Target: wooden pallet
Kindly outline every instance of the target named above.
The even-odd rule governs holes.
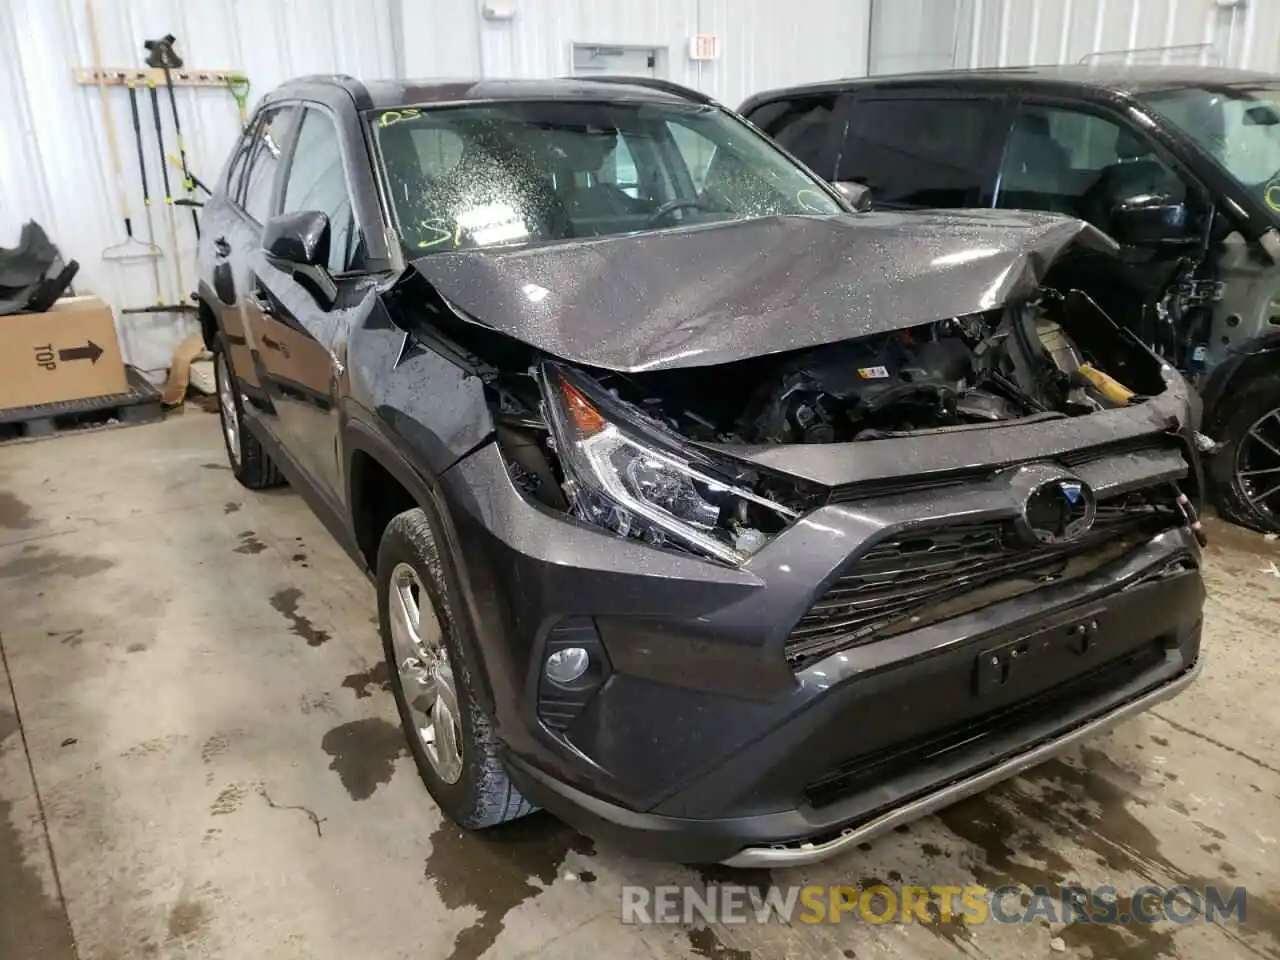
[[[132,425],[160,419],[164,414],[158,390],[135,368],[126,365],[128,388],[125,393],[0,410],[0,443],[11,440],[52,436],[59,433],[114,423]]]

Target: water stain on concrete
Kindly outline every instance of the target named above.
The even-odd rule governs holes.
[[[244,531],[239,536],[239,546],[234,548],[234,552],[239,554],[254,555],[259,554],[268,548],[256,535],[254,531]]]
[[[1200,889],[1221,881],[1188,873],[1164,855],[1157,837],[1130,810],[1145,803],[1131,793],[1142,781],[1137,774],[1122,767],[1099,750],[1085,748],[1080,767],[1062,758],[1051,760],[1018,779],[945,809],[938,816],[945,826],[983,852],[971,862],[974,876],[989,889],[1014,882],[1028,888],[1044,887],[1055,900],[1061,896],[1064,880],[1074,872],[1069,862],[1050,844],[1045,832],[1087,850],[1114,876],[1135,875],[1144,882],[1164,886],[1184,884]],[[1121,925],[1074,920],[1057,931],[1069,950],[1090,951],[1094,957],[1151,957],[1177,954],[1173,931],[1166,925],[1135,924]],[[1216,926],[1212,929],[1264,951],[1280,946],[1280,912],[1267,898],[1249,897],[1247,921],[1233,927]],[[1132,896],[1119,895],[1114,905],[1119,915],[1136,916]],[[1030,785],[1036,793],[1028,793],[1021,784]]]
[[[65,631],[46,631],[46,637],[57,639],[60,644],[74,648],[78,648],[85,642],[84,631],[81,627]]]
[[[322,739],[322,749],[332,758],[329,768],[336,772],[352,800],[361,801],[371,796],[380,785],[388,783],[394,773],[396,760],[409,754],[402,729],[380,718],[368,718],[343,724],[328,731]]]
[[[299,709],[302,714],[308,715],[314,712],[322,712],[332,714],[336,713],[332,695],[326,692],[314,696],[302,695],[299,699]]]
[[[271,606],[289,620],[292,632],[307,642],[309,646],[316,647],[321,646],[331,638],[327,631],[316,628],[310,620],[298,612],[298,605],[303,593],[298,588],[286,588],[275,593],[270,599]]]
[[[229,815],[236,812],[247,793],[246,785],[239,783],[233,783],[223,788],[216,797],[209,811],[211,816],[220,816]]]
[[[38,957],[50,960],[74,960],[76,955],[69,922],[55,898],[46,892],[40,876],[25,857],[21,840],[11,821],[12,804],[0,797],[0,888],[0,957]],[[17,716],[6,710],[0,710],[0,743],[18,731]]]
[[[0,527],[17,530],[23,530],[35,528],[39,524],[31,515],[29,506],[10,493],[0,490]]]
[[[727,947],[719,938],[714,928],[710,927],[703,927],[688,930],[687,935],[690,947],[697,956],[708,958],[712,960],[752,960],[752,955],[750,951]]]
[[[771,870],[759,868],[735,868],[717,864],[699,864],[691,866],[702,880],[705,886],[739,886],[755,891],[756,895],[763,901],[774,882]]]
[[[215,734],[207,739],[202,746],[200,753],[202,761],[206,764],[210,764],[217,758],[226,754],[229,750],[231,743],[231,736],[224,734]]]
[[[224,502],[223,511],[224,515],[229,515],[239,511],[241,508],[241,504],[233,501]]]
[[[198,938],[204,931],[210,920],[209,910],[201,901],[181,900],[171,909],[168,921],[168,940],[173,941],[188,941]]]
[[[569,852],[594,856],[593,842],[545,814],[537,813],[480,833],[470,833],[444,819],[431,837],[432,849],[425,866],[425,876],[432,881],[444,905],[450,910],[472,906],[481,913],[477,922],[458,933],[447,960],[476,960],[492,947],[504,926],[507,913],[554,882]]]
[[[143,652],[149,649],[148,645],[144,643],[131,643],[126,647],[126,652],[132,654]]]
[[[103,558],[68,555],[46,547],[35,551],[27,552],[5,563],[0,565],[0,579],[15,579],[21,577],[47,577],[61,574],[77,579],[91,576],[114,567],[114,562]]]
[[[367,670],[347,675],[341,683],[342,687],[352,690],[357,698],[370,698],[374,692],[381,691],[389,692],[391,688],[388,668],[385,661],[381,661]]]

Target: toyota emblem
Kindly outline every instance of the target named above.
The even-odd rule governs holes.
[[[1065,543],[1079,539],[1092,528],[1096,514],[1096,499],[1092,488],[1079,478],[1061,473],[1047,465],[1034,465],[1018,471],[1014,485],[1021,499],[1020,514],[1014,525],[1018,538],[1028,545]]]

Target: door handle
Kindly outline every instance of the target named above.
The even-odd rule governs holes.
[[[254,289],[250,291],[248,295],[249,303],[260,312],[265,315],[274,315],[275,309],[269,298],[262,291]]]
[[[231,246],[225,237],[218,237],[213,241],[213,245],[215,253],[218,257],[222,258],[229,257],[231,250]]]

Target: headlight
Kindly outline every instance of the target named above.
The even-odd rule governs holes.
[[[566,476],[565,487],[575,514],[625,537],[634,537],[656,544],[673,543],[731,564],[741,564],[800,515],[797,511],[759,495],[675,449],[646,440],[642,423],[627,423],[623,416],[601,412],[602,405],[588,397],[589,385],[563,369],[548,363],[541,368],[540,380],[552,435]]]

